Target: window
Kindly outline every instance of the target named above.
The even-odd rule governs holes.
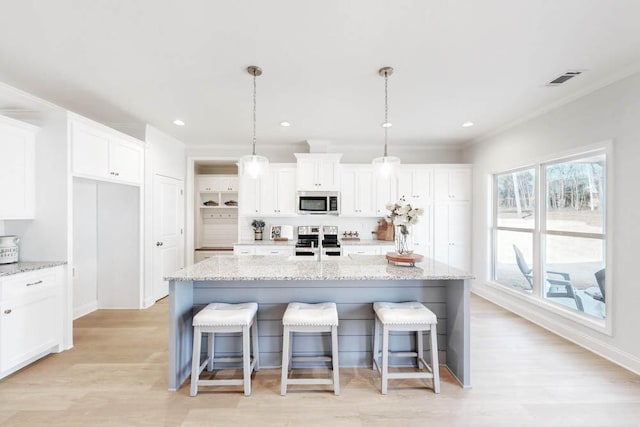
[[[554,304],[591,319],[605,319],[606,296],[605,287],[606,256],[605,197],[606,156],[603,150],[494,175],[493,262],[493,280],[504,286]],[[544,201],[536,206],[536,199]]]
[[[522,291],[529,292],[533,291],[533,273],[532,268],[533,242],[533,234],[535,226],[535,186],[536,176],[534,167],[523,170],[510,172],[496,175],[494,180],[497,205],[495,210],[496,214],[494,224],[495,228],[494,237],[494,280],[506,286]]]

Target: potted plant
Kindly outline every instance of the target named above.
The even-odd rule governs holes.
[[[424,213],[424,209],[420,208],[414,208],[408,203],[407,203],[403,195],[396,203],[387,205],[385,208],[391,212],[385,218],[386,222],[394,225],[395,229],[394,238],[396,252],[400,255],[413,253],[413,243],[410,237],[411,226],[418,222],[418,217]]]
[[[254,219],[251,224],[254,230],[254,240],[262,240],[263,238],[263,231],[265,226],[265,222],[262,220],[258,219]]]

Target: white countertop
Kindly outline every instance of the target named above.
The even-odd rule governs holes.
[[[8,276],[36,270],[55,267],[66,264],[66,262],[62,261],[53,261],[51,262],[20,262],[9,264],[0,264],[0,277]]]
[[[461,280],[474,278],[470,274],[441,263],[427,259],[413,267],[398,266],[389,264],[383,255],[351,255],[347,257],[333,257],[319,261],[310,260],[303,257],[271,256],[253,256],[235,256],[213,257],[182,269],[166,277],[165,280],[183,281],[192,280],[214,281],[307,280]]]

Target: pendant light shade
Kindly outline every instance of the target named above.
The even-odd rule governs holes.
[[[252,178],[257,178],[265,171],[268,166],[269,162],[267,158],[256,154],[256,92],[256,78],[262,74],[261,68],[256,66],[249,66],[246,71],[253,76],[253,127],[252,150],[252,154],[241,157],[240,161],[241,173],[246,174]]]
[[[397,168],[401,163],[399,157],[389,156],[387,155],[388,135],[388,129],[393,125],[388,119],[388,78],[393,72],[393,67],[384,67],[379,70],[379,75],[385,78],[385,114],[384,121],[381,125],[384,130],[384,151],[382,157],[375,158],[372,162],[378,173],[383,176],[390,176],[395,174]]]

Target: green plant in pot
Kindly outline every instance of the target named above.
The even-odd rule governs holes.
[[[258,219],[254,219],[251,224],[254,230],[254,240],[262,240],[263,238],[263,231],[265,226],[265,222],[262,220]]]

